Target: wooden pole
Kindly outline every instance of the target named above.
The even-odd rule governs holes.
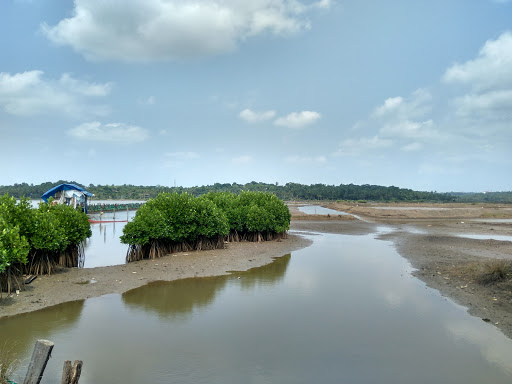
[[[64,363],[62,376],[61,383],[62,384],[67,384],[70,382],[72,366],[71,361],[67,360]]]
[[[78,384],[79,379],[80,377],[83,364],[83,361],[79,360],[75,360],[73,366],[71,379],[70,384]]]
[[[78,384],[79,379],[81,374],[81,370],[83,365],[83,361],[79,360],[75,360],[73,366],[71,366],[71,361],[67,360],[64,364],[62,377],[61,384]]]
[[[35,345],[32,356],[24,382],[24,384],[39,384],[41,380],[48,361],[54,346],[53,342],[46,340],[38,340]]]

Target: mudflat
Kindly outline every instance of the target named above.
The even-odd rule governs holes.
[[[65,302],[85,299],[111,293],[121,293],[157,280],[171,281],[184,278],[220,275],[249,269],[270,263],[275,258],[308,246],[311,242],[300,234],[311,232],[337,233],[349,235],[359,235],[377,232],[379,227],[386,226],[388,230],[378,236],[383,240],[392,241],[401,255],[409,260],[415,270],[414,275],[453,300],[466,307],[470,313],[496,325],[508,336],[512,338],[512,283],[508,281],[485,284],[478,281],[474,272],[485,262],[499,259],[512,260],[512,219],[512,206],[498,205],[436,204],[351,204],[327,202],[321,206],[355,215],[305,215],[298,210],[300,203],[289,205],[292,216],[291,231],[287,238],[280,241],[256,243],[243,242],[226,244],[226,249],[172,254],[156,260],[147,260],[116,266],[85,269],[63,269],[50,276],[40,276],[27,286],[25,291],[0,299],[0,317],[33,311]]]
[[[376,231],[379,226],[389,228],[378,238],[393,242],[400,255],[408,260],[415,269],[414,275],[442,294],[467,308],[469,313],[495,325],[512,339],[512,276],[500,282],[483,282],[479,280],[480,272],[488,265],[499,260],[512,261],[512,205],[488,204],[353,204],[327,202],[321,206],[356,215],[360,219],[356,221],[342,221],[345,216],[330,215],[329,220],[301,221],[292,221],[292,228],[305,231],[309,229],[318,232],[353,234]],[[297,210],[298,205],[291,206],[291,214],[304,215]],[[340,220],[330,220],[337,216]]]

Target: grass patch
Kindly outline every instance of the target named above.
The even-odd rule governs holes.
[[[491,260],[481,264],[481,268],[477,271],[476,279],[480,284],[488,285],[508,280],[512,278],[512,261],[508,260],[499,259],[497,260]]]
[[[15,376],[14,375],[20,367],[21,363],[15,350],[15,344],[6,340],[0,347],[0,384],[6,384],[11,382],[7,381]]]

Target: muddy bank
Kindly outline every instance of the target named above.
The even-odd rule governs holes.
[[[337,223],[332,221],[292,222],[292,227],[299,230],[357,235],[374,230],[379,226],[386,226],[389,231],[378,237],[383,240],[392,241],[400,255],[408,260],[415,269],[414,275],[445,296],[468,308],[469,313],[495,325],[512,339],[512,281],[490,284],[483,284],[476,279],[474,272],[489,261],[499,259],[512,260],[512,241],[502,241],[512,239],[512,221],[484,221],[489,218],[506,219],[512,218],[512,210],[511,206],[490,205],[476,206],[468,204],[428,204],[419,206],[418,204],[384,204],[360,207],[356,204],[328,203],[321,206],[355,214],[365,221]],[[293,209],[291,214],[300,215],[300,211]]]
[[[489,239],[476,239],[460,237],[462,231],[459,225],[454,224],[450,226],[445,224],[443,233],[429,233],[419,234],[409,233],[402,230],[381,236],[381,238],[393,241],[400,255],[408,259],[416,270],[413,274],[431,287],[440,291],[443,295],[468,308],[469,313],[495,325],[503,331],[508,337],[512,339],[512,284],[510,280],[505,282],[486,284],[480,282],[476,275],[477,271],[489,261],[497,259],[503,259],[512,260],[512,242]],[[474,234],[476,228],[472,228],[468,234]]]
[[[274,241],[259,243],[244,242],[227,244],[225,249],[195,252],[187,252],[172,254],[156,260],[144,260],[123,265],[85,269],[64,269],[50,276],[39,276],[18,295],[13,294],[9,297],[4,293],[0,303],[0,317],[13,315],[33,311],[61,303],[95,297],[110,293],[122,293],[141,286],[153,281],[169,281],[192,277],[201,277],[227,274],[231,271],[241,271],[271,263],[275,257],[279,257],[309,245],[310,241],[300,236],[291,234],[287,238],[280,241]]]

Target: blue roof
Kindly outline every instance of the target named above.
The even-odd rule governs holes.
[[[57,193],[61,191],[70,190],[76,190],[81,192],[85,194],[87,196],[92,198],[93,194],[78,186],[74,184],[61,184],[45,192],[41,197],[45,202],[48,202],[48,198],[53,196]]]

